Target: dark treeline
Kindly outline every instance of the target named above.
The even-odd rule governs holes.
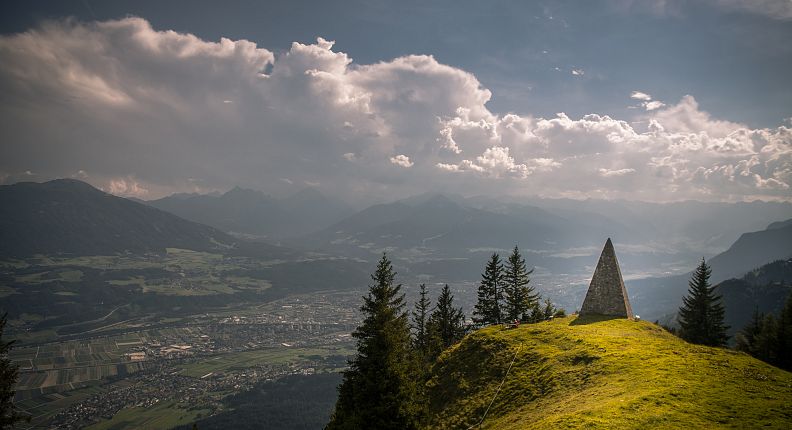
[[[425,422],[427,401],[425,388],[429,378],[431,366],[445,349],[461,340],[467,332],[476,327],[507,322],[513,324],[543,321],[563,312],[558,310],[547,300],[542,306],[539,296],[530,285],[530,271],[516,246],[503,265],[498,254],[494,254],[486,265],[478,290],[478,297],[472,325],[466,325],[466,319],[461,308],[455,306],[453,293],[447,284],[442,288],[433,307],[426,286],[421,284],[419,298],[411,312],[407,310],[400,284],[395,283],[396,273],[386,255],[380,259],[361,309],[363,321],[352,335],[357,341],[357,355],[351,360],[338,389],[339,397],[327,429],[418,429]]]
[[[679,329],[668,328],[671,332],[692,343],[719,347],[726,346],[728,339],[726,332],[729,327],[724,324],[725,309],[721,301],[721,296],[716,293],[717,286],[711,286],[709,282],[711,269],[703,259],[690,279],[688,295],[684,298],[678,314]],[[792,370],[792,295],[790,295],[777,318],[773,313],[764,314],[755,309],[751,320],[735,337],[735,348],[768,363],[787,370]]]
[[[12,428],[17,423],[21,421],[30,421],[30,416],[24,414],[13,404],[13,398],[15,393],[14,388],[19,376],[18,367],[9,357],[9,353],[13,345],[14,341],[7,341],[3,340],[3,332],[7,322],[7,314],[3,314],[0,318],[0,429]]]
[[[321,428],[327,421],[333,409],[336,388],[341,379],[338,373],[320,373],[311,375],[291,375],[272,381],[260,381],[250,390],[230,395],[222,400],[224,410],[218,414],[198,420],[196,423],[178,427],[174,430],[189,430],[195,428],[202,430],[216,430],[227,429],[250,430],[266,428],[267,430],[310,429]]]
[[[783,369],[792,371],[792,294],[787,300],[778,317],[770,313],[764,314],[755,309],[752,320],[736,336],[736,349],[743,351],[759,359]]]

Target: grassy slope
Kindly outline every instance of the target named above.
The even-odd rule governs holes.
[[[513,429],[550,428],[699,428],[725,427],[746,428],[792,428],[792,374],[765,364],[744,354],[724,349],[691,345],[671,335],[652,323],[613,319],[577,319],[573,316],[511,330],[496,326],[480,330],[468,336],[459,344],[443,353],[430,381],[432,428],[467,428],[478,423],[516,353],[514,365],[483,424],[483,428]]]

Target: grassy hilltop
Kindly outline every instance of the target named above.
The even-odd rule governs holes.
[[[573,316],[511,329],[495,326],[477,331],[444,353],[434,368],[430,386],[430,428],[476,428],[516,353],[516,359],[483,424],[483,428],[512,429],[595,428],[792,428],[792,374],[763,363],[745,354],[729,350],[688,344],[649,322],[622,319],[580,318]]]

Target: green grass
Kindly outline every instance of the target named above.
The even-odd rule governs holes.
[[[129,428],[146,429],[166,429],[196,421],[199,414],[205,414],[208,410],[188,410],[182,409],[176,406],[176,401],[162,401],[156,405],[150,408],[134,407],[121,410],[109,420],[104,420],[94,425],[87,427],[87,429],[96,430],[127,429]]]
[[[347,355],[352,352],[348,349],[331,347],[319,348],[271,348],[258,350],[224,354],[206,358],[204,361],[184,365],[181,374],[198,378],[212,372],[251,368],[261,364],[282,364],[301,361],[307,361],[309,356]]]
[[[431,428],[467,428],[478,423],[501,382],[505,381],[483,424],[482,428],[513,429],[588,428],[596,429],[653,428],[792,428],[792,374],[765,364],[744,354],[725,349],[691,345],[671,335],[657,325],[620,319],[578,319],[574,316],[512,329],[495,326],[479,330],[442,354],[432,371],[433,376],[429,383]],[[513,367],[505,379],[506,370],[514,357]]]

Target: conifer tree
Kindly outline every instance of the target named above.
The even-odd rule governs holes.
[[[776,344],[778,329],[778,322],[774,315],[768,314],[762,318],[761,329],[755,339],[753,349],[755,357],[766,362],[773,364],[777,364],[778,358],[778,349]]]
[[[754,357],[786,370],[792,370],[792,322],[792,293],[790,295],[777,318],[772,314],[763,315],[756,309],[751,320],[736,336],[736,349],[743,351]]]
[[[394,285],[396,275],[387,256],[383,255],[372,278],[373,282],[361,308],[363,321],[353,334],[357,341],[357,354],[349,363],[349,369],[344,373],[335,409],[327,429],[357,429],[366,428],[389,429],[414,429],[418,427],[420,409],[417,403],[417,396],[415,360],[412,353],[409,322],[400,285]]]
[[[477,291],[477,303],[475,306],[473,314],[473,322],[480,326],[492,324],[500,324],[502,319],[501,312],[501,303],[503,300],[502,283],[503,275],[503,266],[500,260],[499,254],[493,253],[485,268],[480,284]]]
[[[533,287],[529,285],[530,280],[529,276],[534,270],[527,270],[525,261],[520,254],[517,246],[515,246],[513,251],[507,260],[504,273],[504,310],[505,318],[509,321],[516,320],[528,320],[530,311],[538,304],[538,294],[534,293]]]
[[[724,307],[720,301],[721,297],[715,293],[715,287],[711,286],[709,280],[712,271],[703,258],[689,282],[688,295],[683,298],[683,305],[679,310],[680,337],[692,343],[714,346],[724,346],[728,338],[726,334],[728,327],[724,325]]]
[[[453,302],[453,296],[447,283],[443,288],[437,300],[437,304],[429,319],[428,325],[431,341],[431,357],[434,359],[444,350],[458,341],[464,336],[464,316],[461,308],[455,308]]]
[[[414,334],[413,346],[419,357],[425,362],[429,356],[429,335],[427,327],[431,303],[428,297],[425,283],[420,285],[419,299],[415,304],[415,308],[412,312],[412,326]]]
[[[758,307],[756,307],[749,322],[735,337],[735,347],[737,350],[745,352],[757,358],[758,354],[756,350],[757,340],[760,336],[763,328],[764,315],[758,311]]]
[[[7,321],[7,313],[0,317],[0,429],[11,428],[16,423],[22,421],[29,421],[30,419],[27,415],[21,414],[19,410],[13,405],[13,398],[15,394],[14,387],[18,378],[18,367],[12,363],[8,355],[13,345],[14,341],[7,342],[2,339],[2,335]]]

